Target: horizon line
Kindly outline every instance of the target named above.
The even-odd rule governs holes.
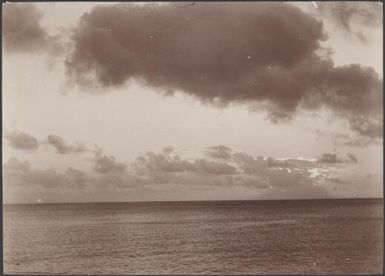
[[[332,200],[383,200],[385,197],[360,197],[358,198],[310,198],[288,199],[227,199],[223,200],[219,199],[207,200],[158,200],[136,201],[99,201],[91,202],[93,201],[87,202],[36,202],[14,203],[5,203],[3,202],[2,206],[9,205],[42,205],[47,204],[45,205],[52,204],[108,204],[115,203],[113,204],[132,203],[179,203],[186,202],[184,203],[203,202],[241,202],[272,201],[316,201],[327,200],[325,201]]]

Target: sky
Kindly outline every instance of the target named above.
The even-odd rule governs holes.
[[[3,8],[3,199],[5,203],[84,202],[183,200],[242,200],[383,197],[383,111],[382,2],[288,2],[178,3],[57,3],[5,3]]]

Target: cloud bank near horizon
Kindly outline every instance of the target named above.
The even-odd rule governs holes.
[[[209,150],[226,147],[231,153],[229,158],[198,158],[194,160],[187,160],[174,153],[171,147],[164,148],[160,153],[150,152],[138,157],[133,163],[128,165],[124,162],[117,161],[114,156],[105,155],[102,151],[94,153],[91,162],[91,170],[86,171],[68,167],[65,171],[61,172],[54,169],[38,170],[31,168],[31,163],[12,157],[3,165],[4,179],[7,188],[39,187],[46,189],[61,191],[71,189],[81,192],[89,189],[98,188],[102,193],[104,189],[114,190],[119,193],[120,189],[138,191],[155,187],[172,187],[177,190],[188,188],[193,193],[194,189],[206,190],[217,189],[229,190],[242,188],[256,194],[256,199],[287,198],[328,198],[337,190],[354,190],[355,186],[347,181],[344,173],[353,165],[358,162],[357,158],[351,154],[344,158],[331,154],[324,154],[318,159],[283,158],[261,157],[255,158],[245,153],[221,145],[206,148]],[[375,185],[378,177],[374,176],[363,180]]]

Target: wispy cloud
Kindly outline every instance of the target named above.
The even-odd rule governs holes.
[[[382,143],[380,139],[373,138],[369,137],[362,137],[353,135],[353,136],[348,135],[346,134],[338,133],[334,135],[333,136],[333,141],[335,146],[359,147],[365,147],[371,145],[380,144]]]
[[[355,31],[355,25],[363,26],[368,28],[381,27],[383,18],[381,2],[367,2],[363,1],[351,2],[337,1],[335,2],[318,2],[318,11],[325,16],[330,19],[341,28],[346,31],[355,35],[360,38],[365,38],[365,34]]]

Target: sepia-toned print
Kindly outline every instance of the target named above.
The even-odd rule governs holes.
[[[44,275],[271,275],[275,274],[328,275],[383,274],[383,4],[379,2],[147,2],[8,2],[2,4],[3,186],[3,274]]]

